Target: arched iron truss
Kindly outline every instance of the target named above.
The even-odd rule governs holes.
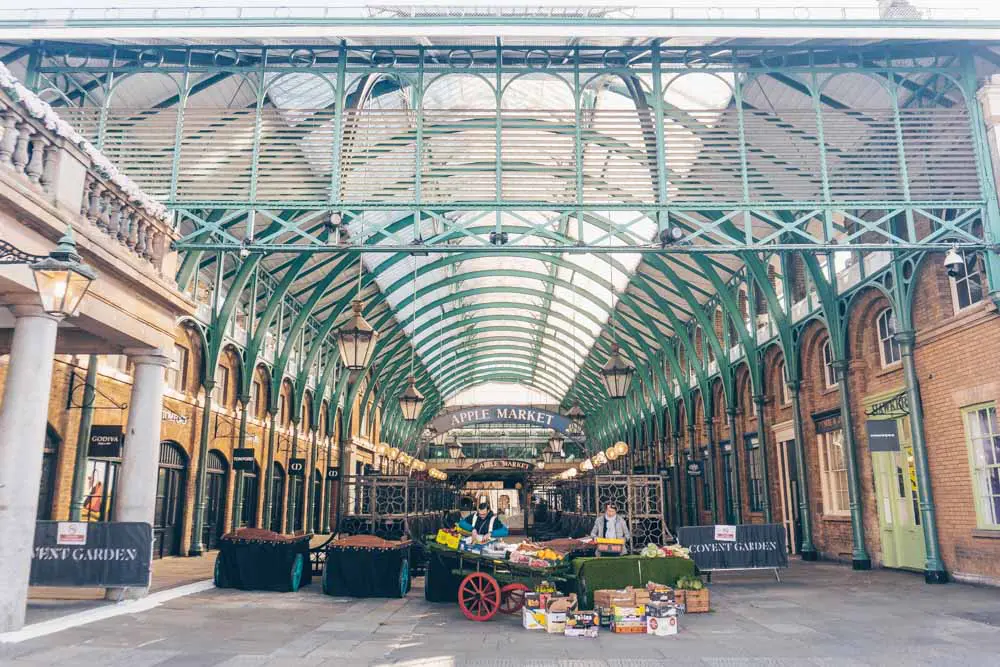
[[[203,330],[207,369],[213,369],[225,345],[236,345],[242,358],[240,400],[246,400],[255,368],[263,362],[270,370],[269,412],[275,412],[282,381],[292,380],[292,418],[298,421],[306,389],[314,392],[309,420],[317,425],[323,404],[330,436],[337,408],[382,409],[384,439],[414,448],[424,425],[462,388],[489,381],[517,382],[583,408],[593,447],[617,438],[664,439],[682,417],[692,424],[696,394],[706,415],[714,415],[714,381],[728,412],[736,409],[736,365],[746,362],[753,396],[764,394],[762,352],[776,339],[792,386],[800,381],[798,337],[811,317],[824,320],[838,361],[847,359],[846,315],[853,292],[880,285],[910,329],[911,278],[926,255],[954,245],[984,251],[991,294],[998,291],[1000,216],[975,87],[985,63],[997,60],[951,45],[673,48],[654,42],[636,46],[461,47],[332,45],[206,46],[34,44],[28,81],[150,193],[162,198],[178,217],[181,289],[211,291]],[[357,383],[340,370],[333,334],[346,318],[359,281],[365,316],[382,334],[371,369]],[[609,319],[613,309],[619,343],[638,370],[629,397],[608,402],[598,376],[613,341]],[[418,422],[403,422],[395,399],[410,372],[410,350],[415,350],[417,384],[428,400]],[[792,256],[802,256],[810,288],[802,306],[790,293]],[[837,276],[837,253],[853,252],[859,276],[848,285]],[[679,229],[677,242],[661,248],[659,233]],[[891,259],[876,266],[864,260],[884,251]],[[494,257],[492,268],[474,267],[480,257]],[[142,156],[126,148],[141,138]],[[609,273],[628,281],[615,290]]]

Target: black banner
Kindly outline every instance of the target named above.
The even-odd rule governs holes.
[[[97,458],[121,458],[122,453],[123,429],[121,425],[93,425],[91,429],[87,456]]]
[[[703,571],[713,570],[788,567],[788,558],[785,542],[785,528],[780,524],[746,524],[733,526],[701,526],[683,527],[678,530],[678,540],[681,545],[690,549],[692,558],[699,569]]]
[[[288,464],[288,474],[293,477],[303,477],[305,472],[306,462],[305,458],[290,458]]]
[[[686,465],[686,471],[689,476],[693,477],[702,476],[702,461],[689,461]]]
[[[254,471],[255,467],[255,453],[253,448],[234,448],[233,453],[233,470],[240,471]]]
[[[328,467],[326,474],[326,479],[331,480],[335,480],[339,479],[339,468],[332,467]]]
[[[900,451],[900,444],[898,428],[898,422],[894,419],[886,420],[868,420],[866,423],[868,437],[869,449],[872,452],[896,452]]]
[[[37,521],[29,581],[30,585],[52,586],[111,587],[145,587],[150,583],[152,549],[152,529],[149,523],[133,522],[75,522]]]

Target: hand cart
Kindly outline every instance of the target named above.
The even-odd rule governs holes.
[[[432,538],[427,540],[427,549],[448,560],[453,576],[463,577],[458,587],[457,601],[462,612],[470,620],[480,622],[491,620],[497,613],[512,614],[519,613],[524,604],[524,594],[532,590],[545,579],[559,588],[574,588],[575,577],[569,558],[549,568],[532,568],[527,565],[484,556],[475,552],[457,550],[435,543]]]

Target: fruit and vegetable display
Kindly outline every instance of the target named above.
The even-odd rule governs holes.
[[[690,559],[690,549],[676,545],[658,546],[651,543],[645,546],[639,553],[640,556],[647,558],[673,557]]]
[[[700,577],[688,576],[681,576],[676,583],[675,588],[679,590],[687,590],[700,591],[706,587]]]

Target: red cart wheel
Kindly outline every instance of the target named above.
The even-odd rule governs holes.
[[[501,588],[501,602],[498,612],[505,614],[517,614],[524,606],[525,595],[530,589],[526,585],[519,583],[512,583]]]
[[[469,620],[481,622],[491,619],[497,612],[500,606],[501,596],[499,585],[493,577],[483,572],[474,572],[463,579],[458,589],[458,603],[463,613]]]

